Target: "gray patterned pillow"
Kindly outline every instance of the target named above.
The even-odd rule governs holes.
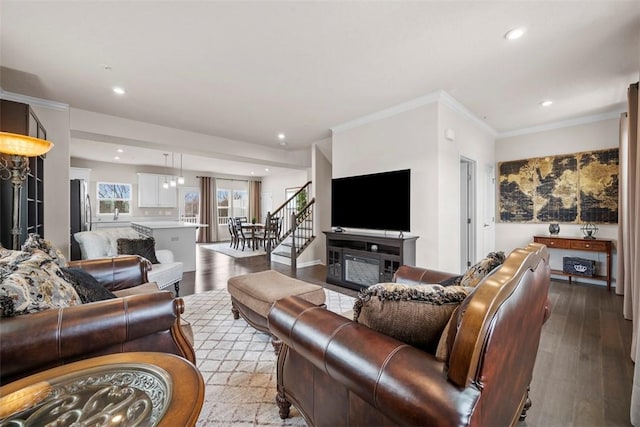
[[[39,249],[48,254],[52,259],[55,262],[61,267],[66,267],[67,263],[66,259],[60,250],[53,245],[50,241],[45,239],[41,237],[35,233],[30,233],[26,241],[22,246],[21,250],[25,252],[31,252],[35,249]]]
[[[453,312],[472,290],[472,288],[459,286],[443,286],[438,284],[428,285],[408,285],[392,283],[383,283],[368,287],[360,292],[354,304],[354,320],[370,328],[428,352],[435,354],[442,333]]]
[[[26,314],[54,308],[66,307],[80,304],[81,300],[71,284],[66,281],[60,267],[44,252],[35,248],[31,253],[18,251],[0,251],[0,294],[7,295],[13,299],[15,314]]]
[[[460,280],[459,285],[462,286],[469,286],[474,287],[487,275],[498,266],[504,263],[505,259],[505,254],[501,251],[499,252],[492,252],[473,266],[468,269]]]

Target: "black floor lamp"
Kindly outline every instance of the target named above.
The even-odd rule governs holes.
[[[20,194],[22,185],[30,170],[28,157],[34,157],[42,155],[49,151],[53,147],[53,143],[42,139],[16,134],[4,132],[0,132],[0,154],[4,154],[0,158],[0,179],[11,180],[13,191],[12,230],[11,228],[13,250],[18,250],[21,230],[20,225]]]

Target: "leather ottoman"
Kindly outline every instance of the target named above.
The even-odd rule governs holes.
[[[273,270],[269,270],[261,272],[232,277],[228,280],[227,289],[231,297],[233,318],[238,320],[241,315],[252,327],[262,332],[270,333],[267,322],[267,315],[273,303],[278,300],[293,295],[297,296],[316,305],[324,306],[326,296],[323,288],[285,275]],[[279,353],[281,341],[272,335],[272,344],[276,353]]]

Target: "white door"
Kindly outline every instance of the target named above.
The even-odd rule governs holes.
[[[495,250],[495,204],[496,187],[495,168],[491,165],[485,165],[484,178],[484,199],[485,203],[484,210],[483,235],[484,241],[484,251],[483,255],[491,252]]]
[[[460,165],[460,256],[461,264],[460,271],[464,273],[475,261],[475,230],[476,224],[474,199],[475,201],[475,169],[473,161],[465,158],[461,158]]]

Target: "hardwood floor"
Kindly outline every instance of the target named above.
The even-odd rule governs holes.
[[[571,285],[564,281],[553,281],[551,288],[552,315],[544,327],[536,362],[531,390],[533,405],[523,426],[629,426],[630,399],[634,365],[630,360],[631,332],[631,321],[624,320],[622,313],[623,298],[601,286]]]
[[[525,422],[518,423],[519,427],[530,426],[548,427],[557,426],[630,426],[629,415],[633,365],[629,357],[631,341],[631,322],[622,318],[622,298],[604,287],[575,284],[570,286],[566,281],[552,281],[550,295],[553,313],[543,329],[530,395],[533,403]],[[225,288],[229,277],[272,268],[290,276],[290,266],[274,263],[268,267],[265,256],[237,259],[199,247],[197,251],[197,272],[186,273],[180,287],[182,296],[214,289]],[[324,283],[326,272],[324,265],[298,269],[297,278],[354,296],[356,292]]]

